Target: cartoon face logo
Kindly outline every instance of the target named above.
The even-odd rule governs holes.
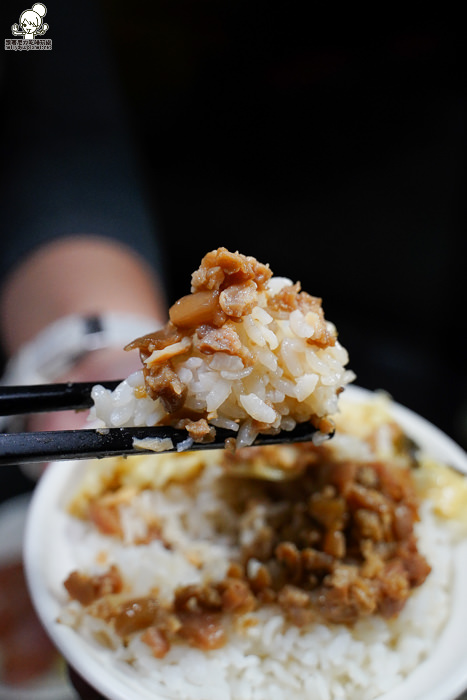
[[[15,24],[11,27],[13,36],[21,36],[26,40],[34,40],[36,36],[40,36],[46,33],[49,27],[48,24],[43,24],[43,18],[47,11],[46,6],[41,3],[36,3],[31,7],[33,8],[23,11],[19,19],[19,25]]]

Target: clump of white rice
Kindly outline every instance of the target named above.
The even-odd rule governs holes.
[[[337,411],[339,394],[356,375],[345,367],[348,362],[348,353],[337,339],[334,345],[322,347],[312,341],[322,322],[314,311],[304,312],[298,308],[288,312],[272,308],[269,302],[282,288],[294,285],[288,278],[271,277],[265,291],[257,292],[257,304],[234,325],[242,345],[251,355],[253,361],[245,362],[241,356],[220,351],[208,354],[202,352],[186,338],[170,347],[171,364],[181,382],[188,388],[183,408],[205,418],[213,426],[235,431],[237,448],[252,444],[260,429],[292,430],[296,423],[329,416]],[[113,392],[100,386],[94,387],[92,395],[95,404],[91,412],[91,418],[98,427],[153,426],[167,418],[168,414],[161,399],[154,400],[145,395],[143,370],[134,373],[119,385]],[[325,321],[328,332],[335,336],[336,330],[332,323]],[[156,353],[146,360],[148,364],[162,359]],[[167,354],[167,348],[159,353]]]

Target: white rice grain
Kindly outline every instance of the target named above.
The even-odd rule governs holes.
[[[276,420],[277,414],[275,410],[270,406],[266,404],[263,400],[259,398],[257,394],[252,393],[248,394],[244,394],[239,397],[240,402],[249,415],[257,421],[265,423],[272,423]]]

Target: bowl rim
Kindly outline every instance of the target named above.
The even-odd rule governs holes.
[[[79,461],[51,463],[33,493],[26,524],[23,550],[25,570],[31,597],[42,623],[59,650],[73,668],[97,690],[111,700],[129,700],[133,697],[139,700],[168,700],[163,696],[150,692],[122,668],[107,649],[95,648],[69,627],[58,622],[57,618],[61,605],[50,586],[45,562],[52,543],[50,539],[67,517],[63,509],[62,518],[58,504],[67,489],[67,483],[78,476]],[[453,638],[461,634],[464,638],[467,621],[467,597],[462,595],[467,583],[467,540],[459,544],[456,556],[456,579],[458,583],[453,592],[453,599],[456,615],[451,615],[441,635],[436,649],[400,684],[390,691],[380,696],[381,700],[455,700],[467,687],[467,664],[456,664],[457,658],[464,659],[467,652],[467,638],[462,649],[452,647]],[[424,418],[391,399],[390,411],[402,425],[405,431],[433,456],[441,458],[467,475],[467,453],[447,435]],[[377,393],[357,386],[350,386],[345,389],[345,397],[358,403],[374,398]],[[435,684],[428,678],[438,673]]]

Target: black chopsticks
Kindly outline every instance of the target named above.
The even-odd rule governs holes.
[[[192,450],[224,448],[226,439],[237,437],[233,431],[217,428],[215,442],[186,444],[188,435],[185,430],[171,427],[158,426],[156,427],[116,428],[101,430],[92,429],[23,433],[0,433],[0,465],[9,465],[21,463],[44,462],[59,460],[100,458],[121,455],[155,454],[154,450],[143,446],[135,447],[134,440],[153,439],[163,440],[170,438],[172,445],[164,446],[163,452],[171,452],[186,448]],[[292,431],[282,431],[274,435],[259,434],[253,445],[267,445],[283,443],[310,441],[317,431],[309,422],[297,425]]]
[[[64,410],[77,410],[89,408],[93,405],[91,390],[97,384],[111,390],[115,389],[122,380],[101,382],[63,383],[41,385],[19,386],[0,386],[0,416],[4,416]]]
[[[186,430],[166,426],[146,427],[29,432],[0,433],[0,465],[11,465],[21,463],[43,462],[62,460],[100,458],[121,455],[154,454],[156,450],[143,445],[135,446],[134,441],[152,439],[165,451],[212,449],[223,449],[227,439],[236,437],[236,432],[216,427],[215,441],[208,443],[191,442]],[[0,416],[7,416],[64,410],[80,410],[89,408],[94,404],[90,393],[96,384],[114,390],[122,380],[115,381],[19,386],[0,386]],[[284,443],[310,441],[318,431],[309,423],[298,424],[292,431],[284,431],[274,434],[259,434],[253,445],[266,445]],[[156,441],[171,440],[164,443]]]

